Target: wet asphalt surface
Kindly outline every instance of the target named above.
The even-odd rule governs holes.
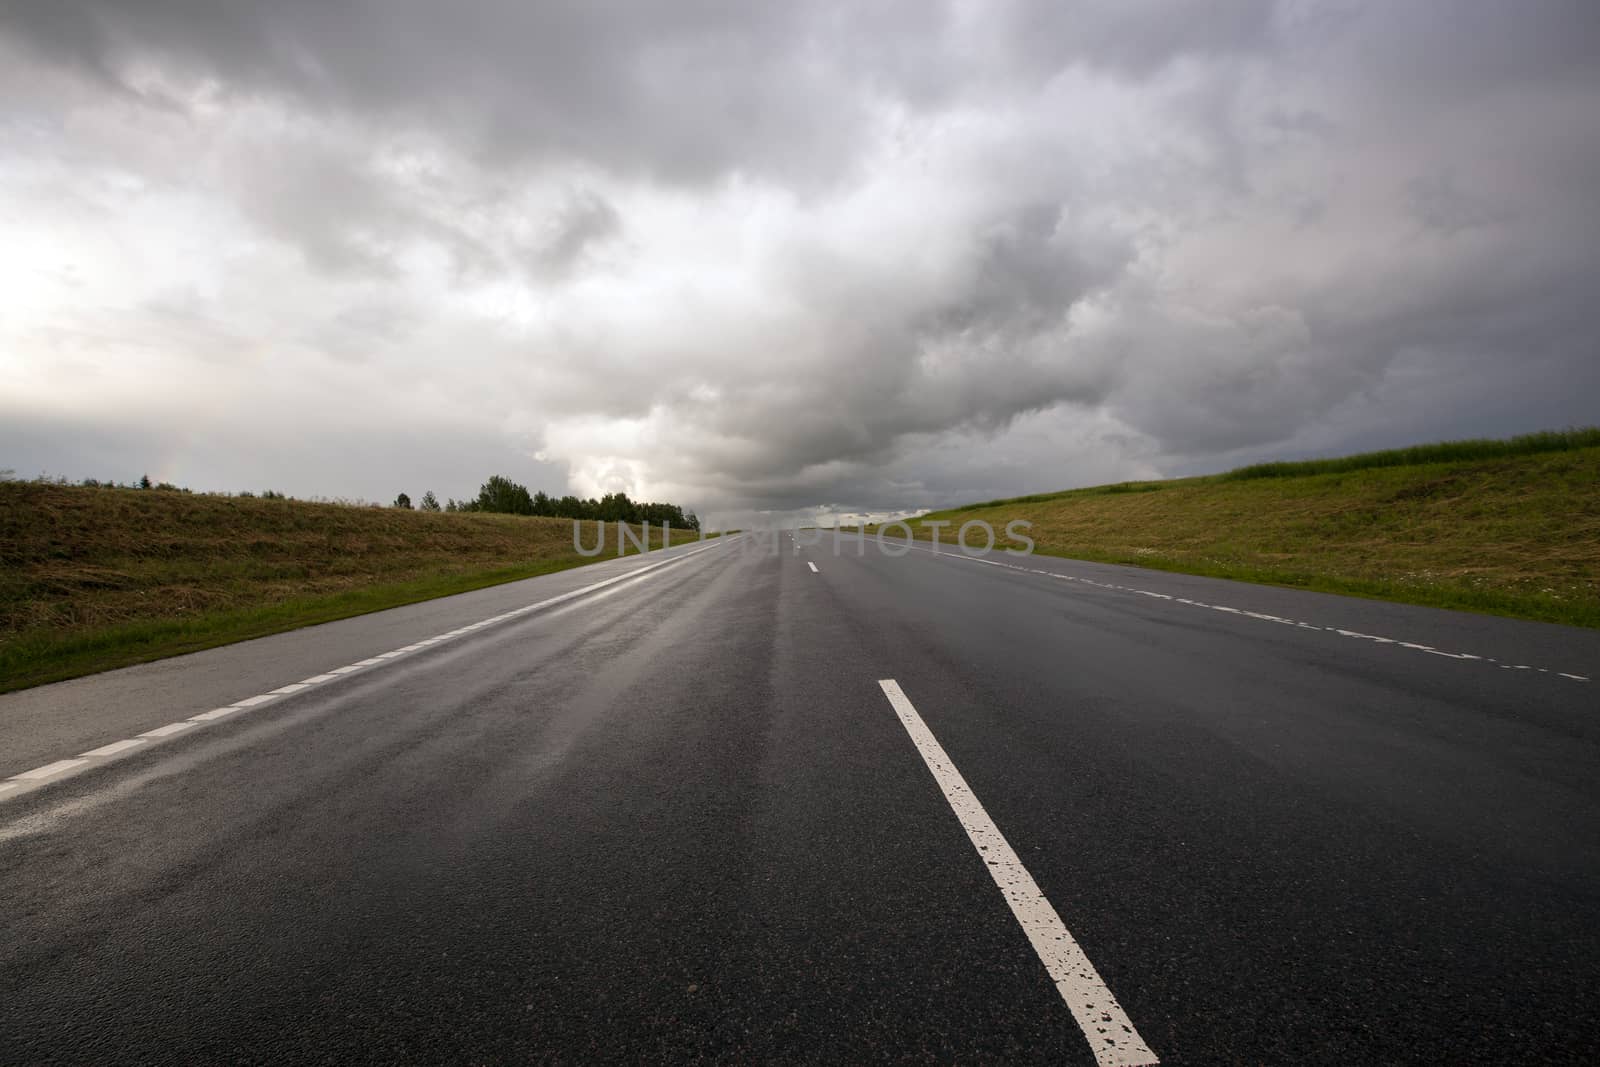
[[[1556,672],[1600,677],[1600,633],[1058,560],[1021,561],[1083,582],[913,552],[902,557],[783,540],[776,554],[736,543],[155,743],[0,802],[0,1062],[1094,1062],[1089,1047],[876,683],[896,678],[1162,1063],[1594,1063],[1600,1052],[1600,687]],[[643,564],[618,562],[0,698],[0,776],[10,774]]]

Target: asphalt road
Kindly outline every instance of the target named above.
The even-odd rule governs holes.
[[[1600,1044],[1600,680],[1600,633],[1037,557],[886,556],[853,540],[761,545],[751,537],[632,558],[0,698],[0,1063],[695,1061],[1140,1063],[1194,1064],[1595,1063]]]

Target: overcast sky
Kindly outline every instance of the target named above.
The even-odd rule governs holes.
[[[909,509],[1114,480],[1215,470],[1253,460],[1600,422],[1600,5],[1591,0],[1218,0],[694,2],[639,0],[0,0],[0,465],[22,474],[167,479],[195,487],[387,500],[399,491],[466,497],[494,471],[549,491],[670,499],[716,519]]]

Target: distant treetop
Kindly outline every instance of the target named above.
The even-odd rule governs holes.
[[[699,530],[699,520],[693,512],[686,512],[677,504],[632,501],[625,493],[611,493],[597,499],[585,499],[569,494],[556,499],[541,491],[530,494],[527,488],[501,475],[493,475],[483,484],[475,500],[449,502],[445,509],[455,511],[500,513],[633,523],[669,524],[680,529]]]

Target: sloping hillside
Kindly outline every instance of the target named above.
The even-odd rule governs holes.
[[[574,566],[587,561],[572,549],[572,521],[493,514],[456,514],[153,490],[78,487],[28,482],[0,482],[0,691],[210,646]],[[593,523],[585,525],[586,544],[593,544]],[[616,555],[614,541],[609,541],[603,559]]]
[[[923,521],[984,519],[1000,531],[1012,518],[1032,521],[1036,552],[1600,627],[1600,431],[1580,430],[1499,441],[1455,442],[1327,460],[1261,465],[1219,475],[1164,481],[1126,483],[987,503],[923,516]]]

